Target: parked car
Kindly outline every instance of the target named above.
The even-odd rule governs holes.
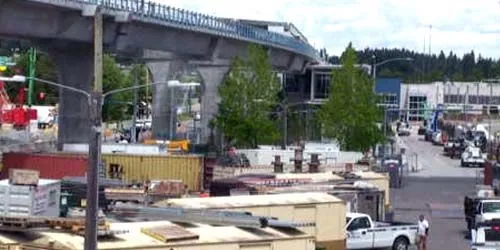
[[[462,154],[461,159],[461,167],[483,167],[483,166],[486,162],[486,154],[483,154],[480,148],[473,146],[468,146],[464,151]]]
[[[409,124],[404,122],[398,122],[397,127],[397,132],[398,136],[409,136],[411,133],[411,128]]]
[[[395,222],[391,223],[379,222],[373,222],[370,216],[360,213],[347,213],[346,222],[347,242],[346,240],[347,249],[366,249],[381,248],[404,249],[408,249],[409,245],[414,245],[417,234],[418,225],[410,223],[401,223]]]

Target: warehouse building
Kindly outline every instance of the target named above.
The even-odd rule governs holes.
[[[412,109],[409,111],[404,111],[401,115],[406,115],[410,121],[423,121],[426,114],[426,109],[434,108],[439,104],[444,104],[446,107],[464,111],[468,113],[481,113],[488,110],[492,113],[497,113],[500,105],[500,84],[495,81],[484,81],[480,82],[443,82],[421,83],[405,83],[401,85],[401,92],[400,107],[404,109]]]

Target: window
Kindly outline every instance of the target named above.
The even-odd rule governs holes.
[[[315,73],[314,78],[314,89],[315,93],[314,94],[314,98],[319,99],[323,99],[328,98],[329,90],[331,79],[331,73]]]
[[[482,206],[483,213],[489,213],[500,212],[500,202],[487,202],[482,204],[483,208]]]
[[[425,108],[427,101],[427,97],[425,96],[410,96],[409,99],[409,110],[410,108],[408,120],[413,121],[419,121],[424,120]]]
[[[480,104],[478,103],[478,99],[479,99],[477,95],[469,95],[468,99],[468,103],[471,104]]]
[[[392,107],[396,108],[399,107],[399,102],[398,97],[396,94],[392,93],[383,93],[379,94],[379,100],[378,104],[381,106]]]
[[[356,230],[370,228],[371,226],[369,219],[366,217],[359,217],[361,218],[357,218],[352,221],[347,230],[352,231],[352,230]]]

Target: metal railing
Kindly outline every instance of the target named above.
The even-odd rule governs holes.
[[[111,12],[115,11],[127,12],[131,14],[131,19],[155,23],[167,26],[189,30],[213,34],[213,35],[252,42],[273,47],[277,47],[294,52],[315,60],[320,60],[319,52],[308,43],[296,38],[269,31],[259,28],[234,20],[230,20],[194,12],[153,2],[138,0],[29,0],[32,1],[69,7],[75,3],[94,5],[100,5],[106,14],[106,10]]]

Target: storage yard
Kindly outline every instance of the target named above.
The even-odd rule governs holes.
[[[377,172],[372,160],[362,162],[363,155],[348,152],[342,159],[342,152],[330,153],[336,160],[323,161],[321,149],[309,149],[310,160],[300,156],[305,153],[294,149],[280,153],[276,148],[267,153],[254,154],[254,162],[269,162],[265,165],[242,164],[241,158],[236,165],[223,158],[214,159],[201,155],[183,153],[179,154],[156,152],[148,145],[147,154],[140,154],[137,145],[134,153],[103,153],[103,166],[100,170],[99,206],[102,216],[99,228],[99,249],[231,249],[324,249],[329,250],[346,249],[346,213],[353,212],[364,213],[376,220],[385,220],[390,208],[390,176],[385,172]],[[11,203],[4,203],[3,217],[0,216],[0,242],[12,246],[32,246],[55,249],[83,249],[84,220],[86,203],[86,172],[88,164],[88,156],[73,148],[73,152],[22,153],[3,153],[0,177],[0,190],[6,200],[14,200],[8,197],[27,189],[26,198],[16,200],[10,206],[27,206],[22,213],[6,207]],[[27,205],[39,195],[44,199],[40,202],[45,208],[31,208]],[[285,156],[288,162],[281,161],[280,154]],[[28,190],[39,190],[32,195]],[[20,181],[14,183],[15,175]]]

